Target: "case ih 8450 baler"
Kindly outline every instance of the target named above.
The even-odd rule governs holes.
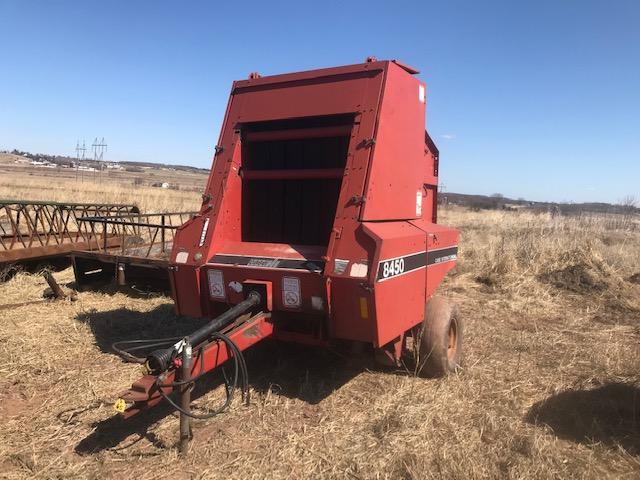
[[[183,447],[189,436],[188,418],[207,416],[190,411],[190,387],[196,379],[230,359],[236,371],[226,389],[230,396],[237,385],[246,388],[246,367],[241,352],[267,338],[318,346],[341,344],[368,345],[379,360],[398,365],[411,337],[419,372],[439,376],[455,370],[460,358],[462,326],[456,307],[433,294],[445,275],[456,264],[458,231],[437,224],[438,151],[425,129],[426,88],[414,69],[397,61],[380,61],[370,58],[362,64],[265,77],[253,74],[246,80],[234,82],[199,215],[184,224],[176,234],[171,259],[172,289],[178,314],[213,319],[208,324],[183,339],[128,344],[129,350],[150,348],[144,361],[148,372],[117,400],[116,407],[127,418],[165,399],[180,410]]]

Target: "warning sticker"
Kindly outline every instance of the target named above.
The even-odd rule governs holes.
[[[283,277],[282,285],[283,305],[290,308],[296,308],[300,307],[301,303],[300,281],[299,278],[293,277]]]
[[[349,261],[350,260],[336,259],[334,261],[334,273],[337,274],[342,274],[346,271]]]
[[[210,295],[212,298],[223,299],[225,298],[225,293],[224,280],[222,271],[218,270],[210,270],[206,273],[208,274],[209,290]]]

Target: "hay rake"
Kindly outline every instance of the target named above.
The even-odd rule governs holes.
[[[86,228],[82,222],[82,218],[99,216],[109,218],[139,213],[138,209],[135,205],[119,204],[75,203],[14,200],[0,200],[0,265],[31,260],[38,260],[67,255],[72,251],[93,248],[99,244],[115,245],[120,239],[109,231],[96,232]]]

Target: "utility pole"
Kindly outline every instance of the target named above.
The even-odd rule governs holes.
[[[440,204],[444,205],[448,204],[448,199],[446,195],[444,195],[446,190],[446,186],[443,182],[438,185],[438,192],[439,202],[437,203],[442,203]]]
[[[86,148],[84,139],[83,138],[83,143],[81,147],[78,140],[77,139],[76,150],[76,183],[78,179],[78,173],[80,169],[80,162],[85,160],[85,154]],[[83,173],[82,176],[83,178]]]
[[[100,169],[100,176],[102,176],[102,163],[104,155],[107,149],[107,145],[103,136],[99,142],[97,136],[92,144],[94,155],[94,160]],[[94,172],[94,181],[95,179],[95,170]]]
[[[75,167],[76,173],[75,177],[77,183],[78,180],[79,168],[78,169],[79,164],[80,148],[79,140],[77,140],[75,151],[76,151],[76,160]]]

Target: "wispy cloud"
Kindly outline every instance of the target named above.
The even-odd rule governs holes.
[[[446,140],[452,140],[456,138],[456,135],[454,134],[444,134],[440,135],[440,137]]]

